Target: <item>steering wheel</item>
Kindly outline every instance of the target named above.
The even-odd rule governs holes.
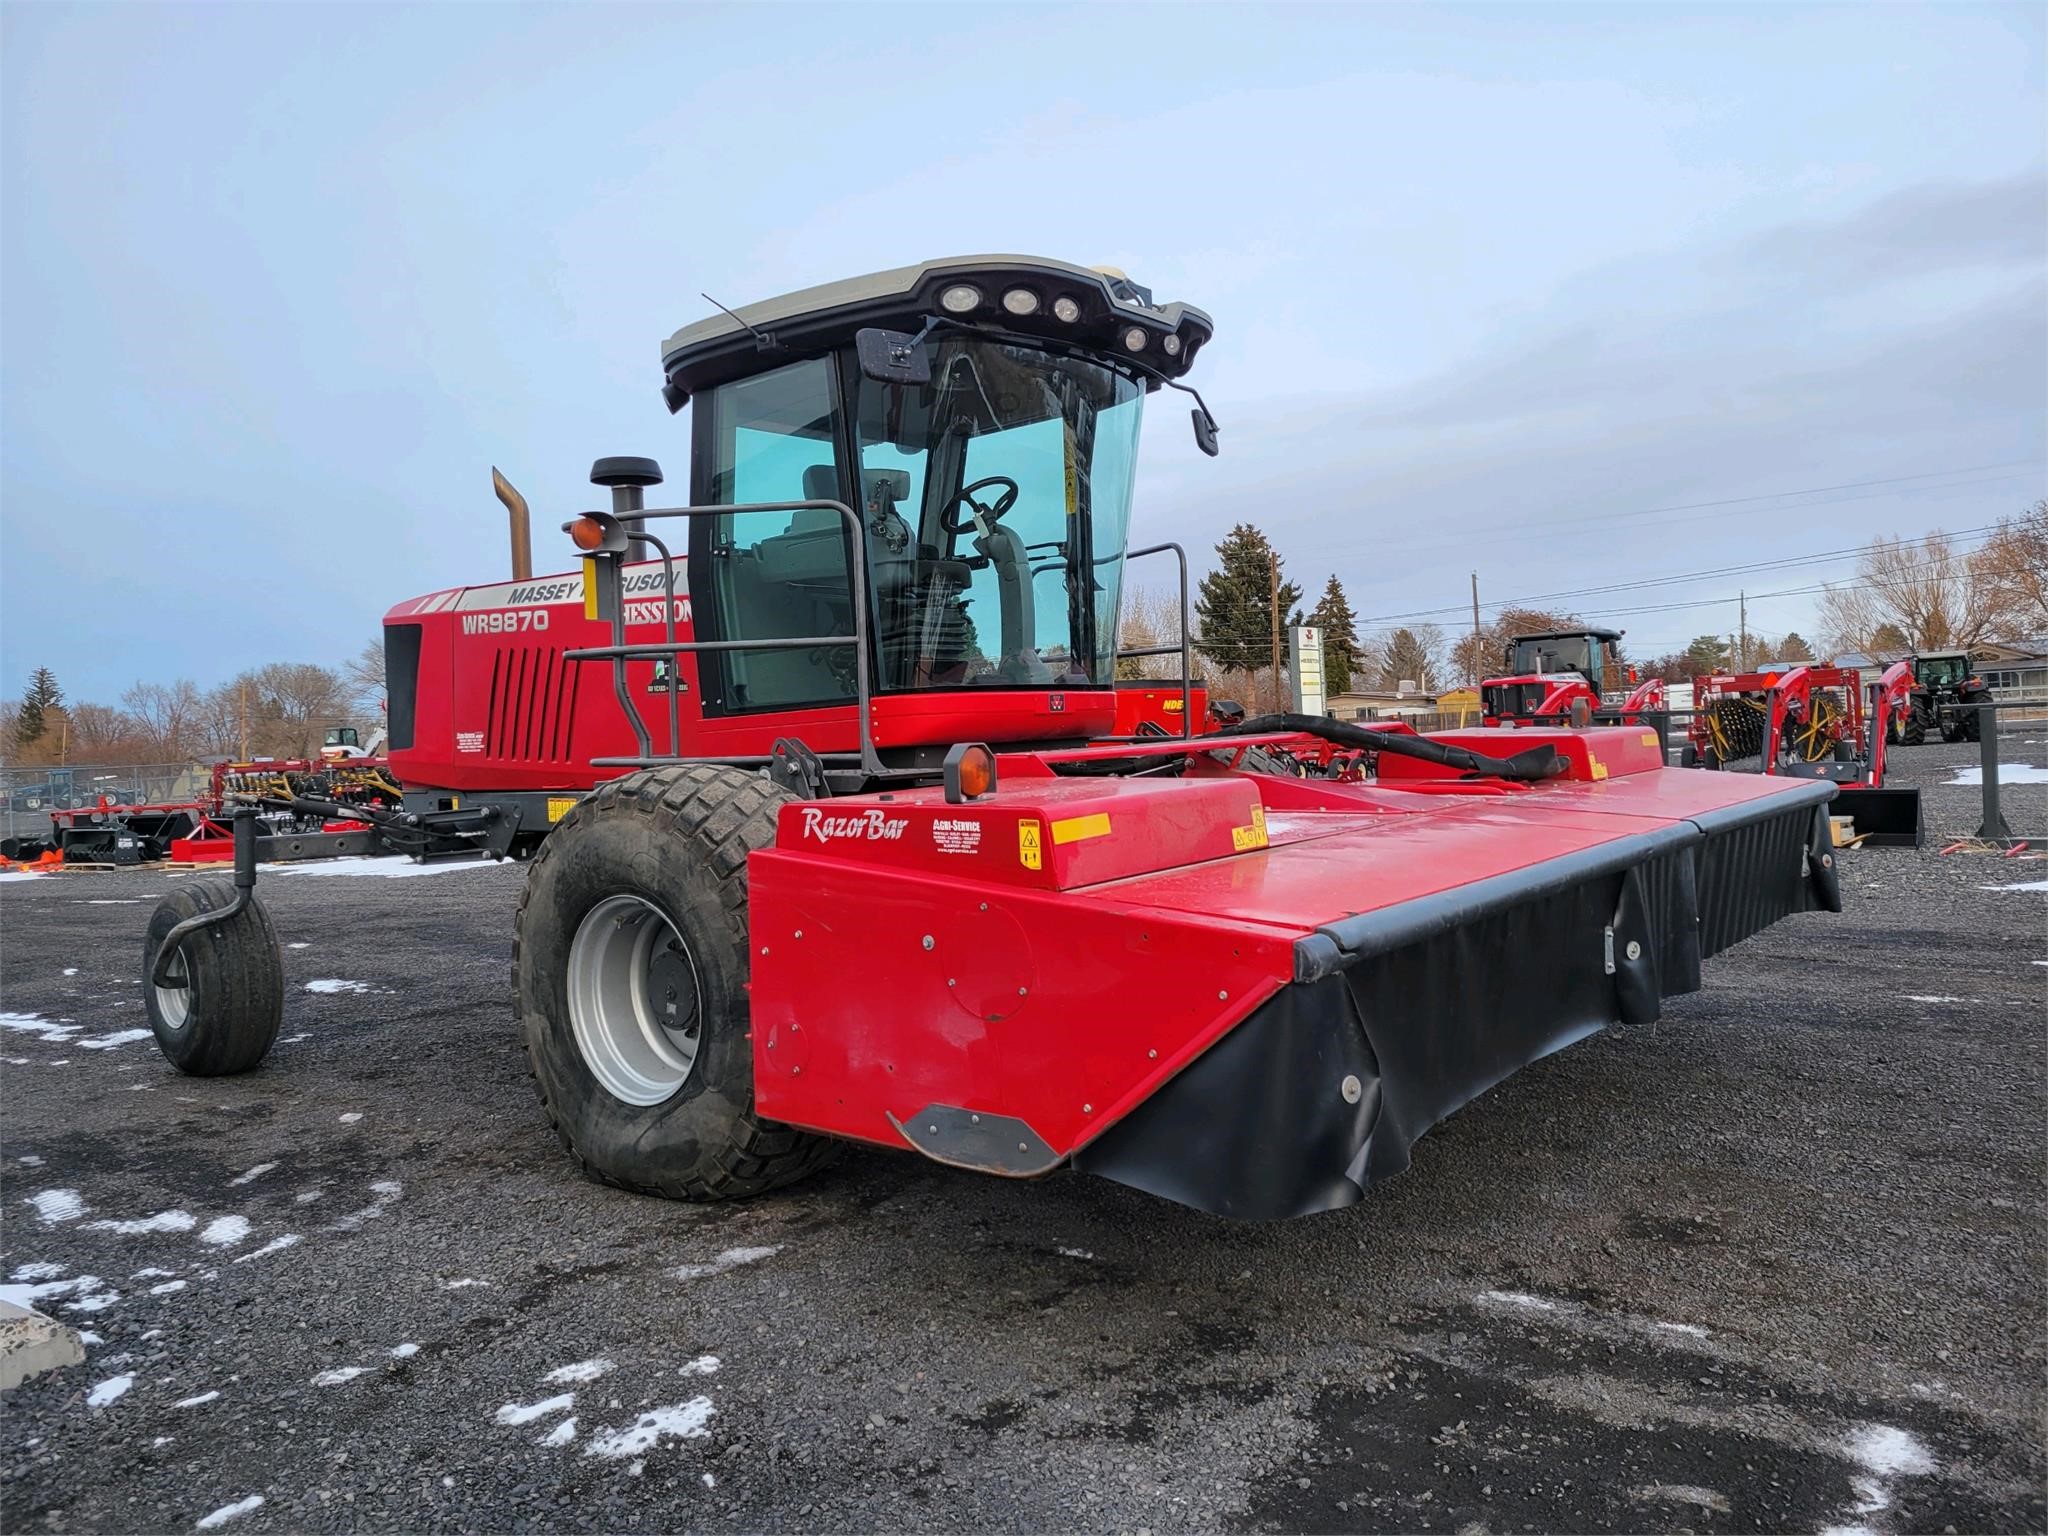
[[[940,518],[941,525],[946,532],[957,535],[966,533],[975,528],[978,518],[971,516],[956,520],[954,514],[963,503],[971,506],[977,515],[991,525],[997,522],[1013,508],[1020,494],[1018,483],[1007,476],[993,475],[964,486]],[[974,499],[976,493],[997,486],[1005,488],[992,505],[984,506]]]

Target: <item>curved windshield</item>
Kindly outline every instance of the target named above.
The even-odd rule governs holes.
[[[1100,363],[982,337],[949,334],[931,341],[931,381],[917,387],[859,379],[855,428],[876,637],[877,689],[1110,686],[1113,680],[1117,611],[1143,391],[1134,379]]]
[[[1594,653],[1595,642],[1585,635],[1518,638],[1514,645],[1512,665],[1516,675],[1577,672],[1589,678],[1597,678],[1599,674]]]

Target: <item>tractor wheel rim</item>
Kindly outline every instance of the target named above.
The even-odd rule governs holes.
[[[167,985],[152,987],[160,1015],[172,1030],[184,1029],[189,1016],[191,997],[189,974],[182,947],[173,953],[164,966]]]
[[[703,1012],[701,989],[694,962],[673,923],[652,901],[622,893],[599,902],[582,919],[570,948],[566,992],[572,1033],[586,1066],[605,1090],[624,1103],[647,1108],[671,1099],[689,1079],[701,1049]]]

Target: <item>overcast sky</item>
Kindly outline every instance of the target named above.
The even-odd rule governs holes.
[[[531,496],[544,566],[599,454],[653,454],[682,483],[688,431],[658,400],[660,340],[707,309],[932,255],[1009,249],[1113,265],[1217,318],[1196,378],[1225,428],[1220,460],[1199,457],[1173,395],[1152,402],[1133,535],[1207,549],[1234,520],[1265,526],[1311,594],[1335,570],[1363,617],[1463,609],[1473,567],[1490,602],[1846,548],[1875,533],[1978,528],[2042,495],[2048,452],[2048,227],[2043,6],[1030,7],[13,5],[0,12],[0,692],[47,662],[75,697],[110,699],[138,676],[212,683],[263,659],[341,660],[401,597],[506,572],[504,519],[488,488],[494,462]],[[1736,624],[1734,606],[1650,607],[1812,585],[1840,562],[1572,598],[1651,654]],[[1812,628],[1810,595],[1752,600],[1754,629]]]

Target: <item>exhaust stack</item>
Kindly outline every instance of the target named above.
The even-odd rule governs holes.
[[[510,547],[513,581],[527,581],[532,575],[530,512],[526,499],[494,465],[491,471],[494,493],[507,509],[510,523]]]

